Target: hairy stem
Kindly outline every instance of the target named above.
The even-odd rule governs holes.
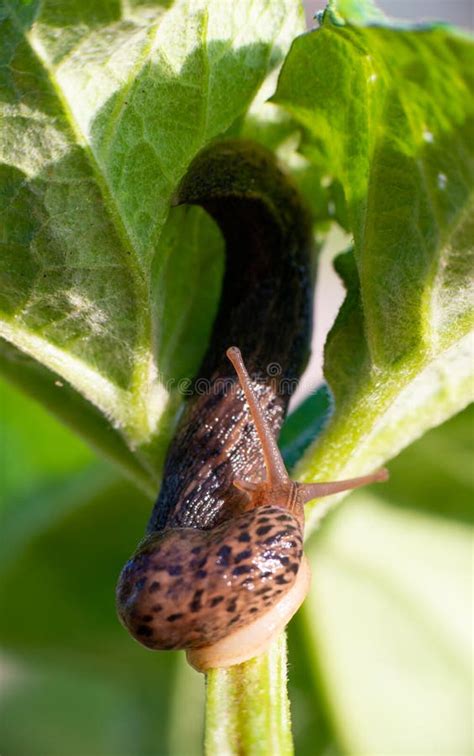
[[[293,753],[289,699],[286,690],[287,667],[286,635],[282,634],[271,646],[265,654],[230,668],[213,670],[207,674],[207,694],[205,748],[206,756],[275,756],[285,756]]]

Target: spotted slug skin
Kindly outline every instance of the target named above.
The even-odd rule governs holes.
[[[149,522],[146,537],[122,571],[117,588],[117,607],[122,622],[139,642],[152,649],[198,649],[212,644],[270,610],[294,584],[303,554],[303,507],[282,494],[281,501],[260,497],[235,485],[238,480],[257,484],[265,481],[266,469],[260,440],[246,400],[225,350],[234,343],[239,345],[252,381],[252,388],[271,435],[278,437],[294,384],[307,363],[311,331],[312,293],[310,264],[311,236],[309,220],[295,188],[279,169],[271,155],[261,148],[246,142],[227,141],[214,145],[196,159],[180,187],[177,202],[200,205],[215,219],[225,239],[227,260],[221,299],[209,347],[198,377],[211,381],[207,392],[195,391],[185,407],[166,460],[162,487]]]
[[[134,559],[131,580],[127,585],[127,603],[139,610],[132,630],[141,643],[152,648],[168,649],[199,648],[210,644],[253,619],[256,614],[270,608],[293,583],[298,570],[302,554],[302,525],[292,514],[277,507],[268,506],[257,511],[250,511],[204,532],[194,528],[182,528],[153,535],[147,540]]]

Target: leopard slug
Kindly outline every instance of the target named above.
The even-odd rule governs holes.
[[[189,398],[166,459],[162,487],[149,521],[146,537],[123,569],[117,587],[118,616],[135,639],[150,649],[185,649],[191,664],[200,671],[240,663],[263,651],[301,605],[309,588],[310,570],[303,552],[304,503],[314,498],[386,478],[385,470],[349,481],[301,485],[289,479],[276,442],[292,392],[308,358],[311,333],[312,293],[310,262],[311,226],[297,191],[266,150],[248,142],[228,140],[211,146],[196,158],[179,188],[177,202],[200,205],[215,219],[226,241],[227,261],[220,304],[208,350],[196,386],[207,386]]]

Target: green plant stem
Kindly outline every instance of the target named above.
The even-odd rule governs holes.
[[[282,756],[293,754],[289,700],[286,687],[287,671],[287,658],[286,637],[283,633],[273,643],[266,653],[239,665],[226,669],[216,669],[208,673],[207,678],[205,751],[208,756]]]

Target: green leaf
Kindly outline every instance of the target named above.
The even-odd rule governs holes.
[[[65,418],[111,457],[130,469],[123,446],[134,452],[135,478],[155,487],[181,396],[176,381],[195,372],[206,346],[220,284],[219,239],[209,219],[197,209],[170,211],[173,195],[195,154],[215,137],[226,132],[244,114],[266,76],[280,62],[294,34],[301,29],[301,11],[295,0],[286,0],[271,8],[262,0],[248,0],[228,6],[219,1],[69,2],[6,0],[2,14],[3,112],[0,163],[2,234],[0,335],[67,384],[71,404],[76,392],[94,408]],[[49,406],[61,415],[68,413],[67,403],[50,391]],[[176,258],[178,248],[187,267],[186,285],[175,286],[182,271]],[[35,393],[34,371],[28,373],[29,391]],[[191,273],[208,269],[206,277]]]
[[[337,260],[337,268],[349,292],[325,346],[325,374],[336,401],[336,411],[326,430],[296,468],[295,474],[304,479],[347,477],[376,468],[424,432],[464,407],[473,396],[472,291],[474,207],[473,90],[474,53],[472,43],[460,34],[443,27],[392,27],[381,15],[376,22],[368,3],[332,2],[322,21],[322,28],[296,40],[284,64],[274,101],[284,106],[303,128],[302,150],[307,159],[343,186],[355,248]]]
[[[347,21],[354,24],[361,23],[365,24],[381,22],[384,17],[383,12],[377,8],[373,0],[329,0],[326,12],[331,15],[334,22],[339,22],[343,24]],[[395,23],[391,18],[391,23]]]
[[[472,408],[425,436],[391,464],[391,482],[374,493],[358,492],[326,519],[307,547],[314,569],[312,589],[298,622],[309,651],[308,668],[326,692],[326,709],[344,754],[458,754],[464,756],[472,751],[471,713],[472,683],[470,675],[472,650],[470,632],[472,608],[472,525],[473,476],[466,476],[466,456],[472,453],[472,429],[473,415]]]
[[[118,464],[139,487],[152,498],[156,493],[157,484],[142,466],[124,440],[122,436],[115,432],[104,420],[99,410],[91,404],[65,381],[7,341],[0,339],[0,374],[52,411],[67,425],[77,432],[95,449]],[[30,434],[31,440],[36,446],[40,446],[44,431],[43,421],[39,427],[35,425],[36,434]],[[28,411],[25,409],[25,428],[29,428]],[[24,456],[31,456],[30,444]],[[22,461],[20,456],[16,461],[17,465]],[[50,423],[46,423],[47,427],[46,434],[49,430]]]

